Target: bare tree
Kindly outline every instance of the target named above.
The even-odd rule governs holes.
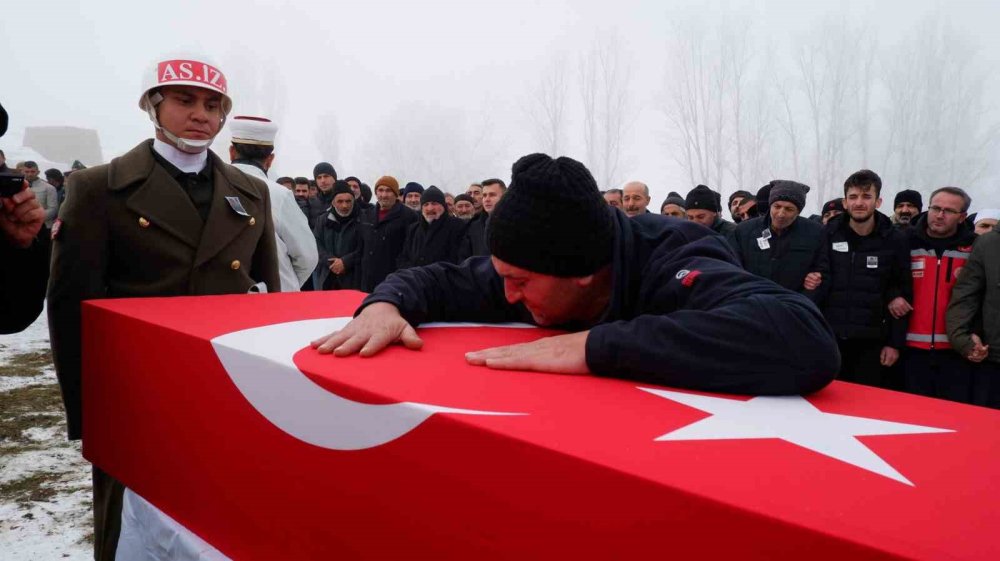
[[[890,101],[887,119],[890,137],[886,147],[885,167],[894,171],[900,185],[927,188],[951,184],[968,187],[988,177],[994,170],[994,160],[1000,140],[1000,123],[986,101],[988,70],[980,65],[975,48],[954,31],[946,19],[931,14],[916,28],[908,40],[886,55],[883,61],[885,85]]]
[[[675,25],[667,57],[668,63],[666,78],[667,100],[665,113],[674,133],[672,154],[679,165],[687,171],[691,186],[703,182],[719,186],[722,181],[720,170],[727,165],[722,140],[726,119],[722,111],[722,89],[726,82],[720,54],[713,47],[714,43],[708,40],[703,26],[698,21]]]
[[[591,50],[580,60],[581,93],[583,108],[584,141],[587,164],[601,188],[617,185],[621,180],[625,137],[633,122],[634,109],[631,97],[631,70],[622,53],[621,42],[617,36],[610,35],[596,38]]]
[[[851,147],[849,143],[856,131],[853,125],[858,120],[852,116],[857,106],[851,103],[854,90],[859,86],[855,73],[858,42],[844,41],[845,37],[862,36],[860,31],[850,28],[844,20],[825,21],[816,29],[811,32],[808,39],[800,43],[795,62],[805,101],[811,139],[812,165],[811,183],[816,194],[813,200],[824,201],[838,191],[839,178],[844,173],[846,152]]]
[[[564,57],[560,55],[553,58],[533,87],[529,99],[524,108],[536,140],[543,150],[554,157],[562,154],[565,150],[566,131],[568,124],[567,99],[569,82],[567,77],[569,70]]]
[[[773,123],[772,96],[768,74],[769,52],[761,52],[750,22],[742,19],[723,19],[709,29],[700,21],[686,21],[674,26],[667,59],[665,114],[673,133],[668,139],[674,160],[687,172],[691,185],[706,183],[725,194],[729,185],[744,188],[755,185],[770,173],[771,165],[767,155]]]

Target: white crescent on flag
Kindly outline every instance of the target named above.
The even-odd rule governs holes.
[[[213,348],[230,378],[250,404],[262,415],[282,431],[309,444],[335,450],[359,450],[379,446],[405,435],[436,413],[476,415],[520,415],[524,414],[463,409],[413,402],[389,404],[368,404],[347,399],[319,386],[302,373],[294,363],[293,356],[319,334],[329,333],[343,328],[352,318],[341,317],[273,324],[226,334],[212,339]],[[426,324],[420,328],[449,327],[478,327],[482,324]],[[490,324],[491,327],[532,328],[524,324]],[[331,366],[337,363],[331,357]]]

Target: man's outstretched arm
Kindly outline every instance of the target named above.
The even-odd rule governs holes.
[[[440,263],[397,271],[376,287],[373,293],[365,299],[351,322],[341,330],[317,339],[310,344],[321,353],[345,356],[357,353],[367,357],[376,354],[389,345],[401,341],[407,348],[418,349],[422,344],[413,327],[427,321],[441,321],[450,322],[469,321],[489,323],[516,321],[530,322],[530,315],[520,306],[512,306],[504,299],[502,283],[488,257],[474,257],[459,265]]]

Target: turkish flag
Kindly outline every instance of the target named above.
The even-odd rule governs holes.
[[[351,292],[306,293],[92,301],[84,304],[84,455],[232,559],[430,558],[499,558],[994,559],[1000,551],[1000,435],[997,411],[842,383],[808,397],[756,398],[684,392],[616,379],[491,370],[465,364],[464,352],[548,336],[551,331],[513,326],[431,326],[418,330],[425,344],[419,352],[395,346],[372,358],[320,356],[307,343],[349,319],[364,295]]]

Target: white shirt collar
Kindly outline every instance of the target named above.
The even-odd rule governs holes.
[[[186,173],[197,173],[204,169],[207,163],[208,153],[207,149],[197,154],[193,154],[182,151],[177,148],[158,139],[154,138],[153,149],[161,156],[180,170]]]

